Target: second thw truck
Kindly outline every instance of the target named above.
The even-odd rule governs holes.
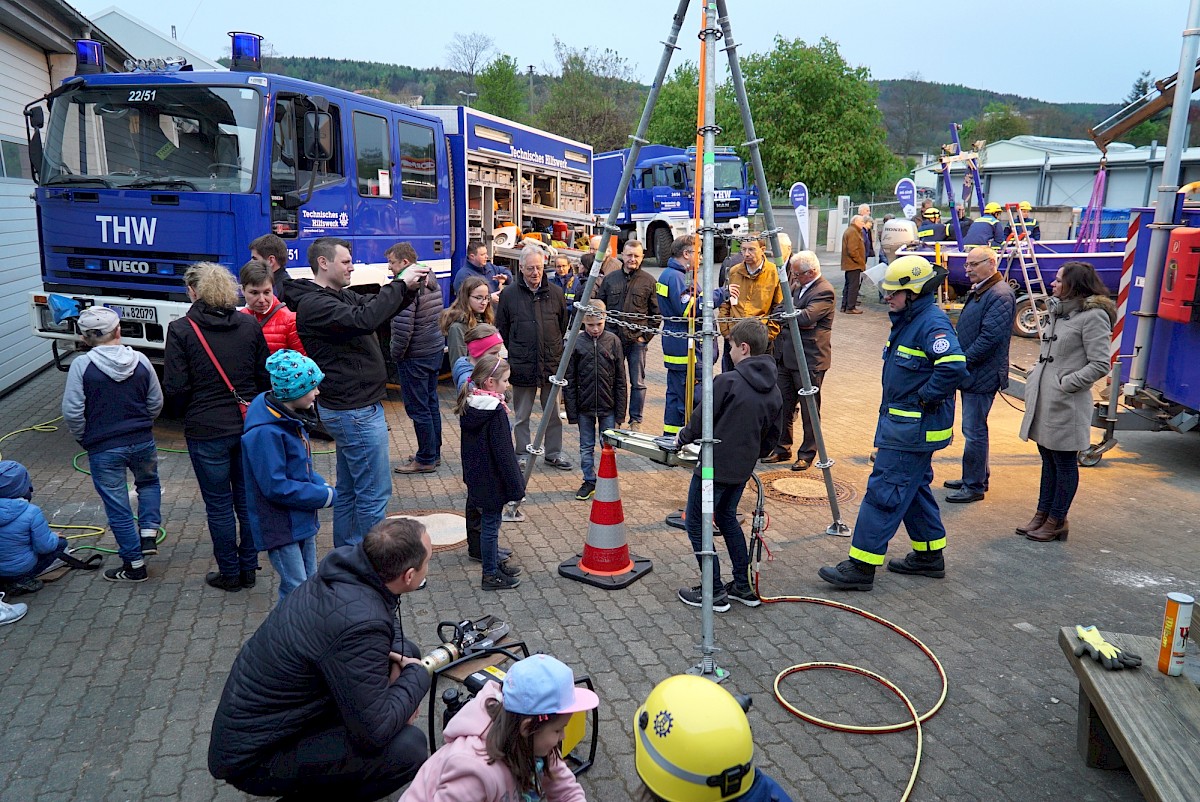
[[[626,195],[622,200],[617,222],[622,231],[621,240],[636,238],[642,242],[648,254],[665,264],[672,239],[694,232],[695,148],[685,149],[661,145],[646,145],[641,148]],[[748,184],[745,165],[731,147],[718,147],[715,156],[715,223],[726,234],[735,235],[745,233],[749,228],[748,218],[756,213],[758,201],[756,190]],[[596,155],[594,162],[594,183],[593,206],[597,215],[607,215],[613,204],[622,173],[630,154],[630,148]],[[715,258],[720,262],[728,253],[728,240],[718,237]]]

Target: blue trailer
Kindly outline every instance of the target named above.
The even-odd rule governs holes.
[[[565,248],[556,249],[573,254],[576,237],[590,234],[595,223],[591,208],[593,151],[587,144],[462,106],[421,106],[419,110],[440,120],[449,143],[454,197],[465,213],[456,215],[453,222],[455,243],[479,240],[486,244],[493,259],[514,262],[519,255],[518,242],[509,224],[514,224],[522,233],[535,232],[551,233],[557,222],[560,235],[566,231]],[[465,247],[457,247],[452,268],[455,273],[465,261]]]
[[[645,145],[641,149],[626,195],[623,199],[617,221],[622,231],[621,240],[635,238],[642,241],[648,253],[664,264],[674,237],[694,233],[695,148],[684,149],[661,145]],[[757,212],[757,191],[748,184],[745,165],[731,148],[717,148],[715,158],[715,224],[727,234],[737,235],[749,229],[748,219]],[[607,215],[612,207],[630,150],[625,149],[596,155],[595,161],[594,207],[597,215]],[[718,239],[716,261],[722,261],[727,254],[728,241]]]

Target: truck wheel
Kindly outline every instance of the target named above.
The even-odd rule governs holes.
[[[670,255],[671,247],[673,243],[673,238],[670,229],[665,227],[661,227],[656,229],[653,235],[653,239],[654,255],[660,267],[665,267]]]
[[[1042,325],[1046,325],[1048,321],[1048,309],[1046,301],[1042,300],[1038,302],[1036,312],[1030,296],[1025,296],[1016,302],[1016,315],[1013,325],[1013,334],[1025,338],[1036,338],[1038,334],[1038,324],[1037,317],[1040,316]]]

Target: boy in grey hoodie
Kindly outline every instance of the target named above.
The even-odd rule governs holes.
[[[120,343],[120,316],[107,307],[90,307],[81,313],[77,322],[84,342],[92,348],[71,363],[61,409],[70,432],[88,452],[93,483],[105,507],[108,523],[117,541],[122,567],[105,570],[104,578],[117,582],[141,582],[148,578],[143,556],[157,553],[157,536],[161,522],[161,490],[157,470],[157,449],[153,434],[153,422],[162,409],[163,397],[159,381],[147,357]],[[138,515],[135,523],[128,497],[126,479],[127,471],[132,472],[138,499]]]

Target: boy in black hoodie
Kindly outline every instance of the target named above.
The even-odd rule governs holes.
[[[749,557],[744,533],[737,519],[737,505],[758,460],[771,452],[780,434],[778,417],[782,404],[774,358],[766,353],[769,342],[767,329],[760,321],[750,318],[737,323],[729,332],[730,354],[734,368],[713,378],[713,437],[720,442],[713,445],[712,511],[714,522],[725,540],[730,559],[733,578],[728,584],[721,584],[718,558],[713,558],[713,608],[716,613],[730,610],[730,597],[752,608],[761,603],[749,582]],[[700,563],[703,489],[702,468],[698,463],[692,478],[686,509],[686,525],[689,538]],[[700,436],[701,408],[698,402],[688,424],[677,435],[680,446],[693,442]],[[701,606],[702,586],[679,589],[679,600],[691,606]]]

